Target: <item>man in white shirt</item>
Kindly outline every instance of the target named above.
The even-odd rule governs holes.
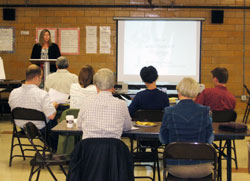
[[[130,130],[132,127],[131,117],[130,117],[126,103],[126,102],[117,98],[113,97],[112,93],[114,90],[114,85],[115,81],[113,73],[111,70],[104,68],[98,71],[94,76],[94,84],[96,85],[98,94],[96,96],[88,97],[85,102],[85,103],[81,108],[78,117],[78,126],[83,129],[83,134],[82,139],[98,137],[105,138],[115,138],[120,139],[122,134],[123,130]]]
[[[47,92],[51,88],[63,93],[68,94],[70,93],[70,88],[72,83],[76,83],[78,82],[78,78],[77,75],[71,73],[67,70],[69,66],[69,62],[67,58],[62,56],[61,56],[57,58],[56,67],[57,67],[57,71],[53,73],[48,75],[45,81],[45,89]]]
[[[37,65],[33,64],[27,68],[26,73],[26,80],[24,84],[20,87],[13,90],[10,94],[9,99],[9,103],[11,110],[18,107],[22,108],[33,109],[43,112],[47,118],[48,128],[49,130],[54,127],[57,123],[54,119],[56,114],[55,104],[50,101],[50,98],[48,93],[38,87],[40,85],[42,78],[42,70]],[[44,126],[45,128],[45,123],[41,121],[32,121],[43,134],[45,131]],[[23,128],[24,124],[30,121],[19,120],[15,120],[16,125],[22,128]],[[52,146],[54,150],[57,144],[57,135],[53,135],[52,142],[53,140]]]

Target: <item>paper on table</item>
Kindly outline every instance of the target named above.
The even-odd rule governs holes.
[[[128,100],[128,99],[121,95],[120,96],[126,101],[127,107],[131,104],[132,100]]]
[[[57,102],[58,104],[62,103],[66,103],[69,96],[69,95],[58,91],[54,89],[50,88],[49,93],[50,98],[52,102]]]
[[[136,130],[140,128],[132,126],[131,130]]]
[[[134,130],[140,129],[140,128],[133,126],[132,126],[130,130],[123,130],[124,132],[128,132]]]

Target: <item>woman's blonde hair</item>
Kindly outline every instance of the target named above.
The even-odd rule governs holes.
[[[49,41],[48,42],[50,46],[52,44],[51,39],[51,34],[49,30],[47,29],[43,29],[40,34],[39,39],[39,43],[42,47],[44,43],[44,35],[47,31],[49,33],[50,37]]]
[[[199,91],[199,85],[193,78],[185,77],[187,78],[183,78],[178,84],[176,88],[179,94],[181,94],[183,96],[191,98],[195,98],[198,95]]]

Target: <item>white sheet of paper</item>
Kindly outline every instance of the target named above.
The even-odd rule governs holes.
[[[86,26],[86,53],[89,54],[87,53],[91,54],[89,53],[96,54],[97,52],[97,26]]]
[[[14,51],[13,48],[13,40],[14,42],[13,35],[14,33],[12,28],[6,28],[2,27],[4,28],[0,28],[0,51]]]
[[[0,56],[0,79],[6,79],[4,67],[2,58]]]
[[[51,101],[53,102],[57,102],[58,104],[62,103],[66,103],[69,96],[69,95],[58,91],[54,89],[50,88],[49,93],[48,91]]]
[[[68,54],[78,54],[79,44],[79,28],[72,28],[66,29],[68,28],[63,28],[59,30],[60,32],[60,48],[61,48],[60,50],[63,55],[63,53]]]
[[[111,45],[110,41],[110,37],[111,33],[110,26],[100,26],[100,53],[110,54]]]
[[[128,99],[121,95],[120,95],[126,102],[128,108],[130,104],[131,104],[132,100],[128,100]]]
[[[132,126],[131,130],[136,130],[140,128]]]

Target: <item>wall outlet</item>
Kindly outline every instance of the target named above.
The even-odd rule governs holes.
[[[246,101],[247,98],[246,95],[241,95],[241,101]]]
[[[21,33],[20,31],[21,35],[29,35],[29,31],[21,31]]]

